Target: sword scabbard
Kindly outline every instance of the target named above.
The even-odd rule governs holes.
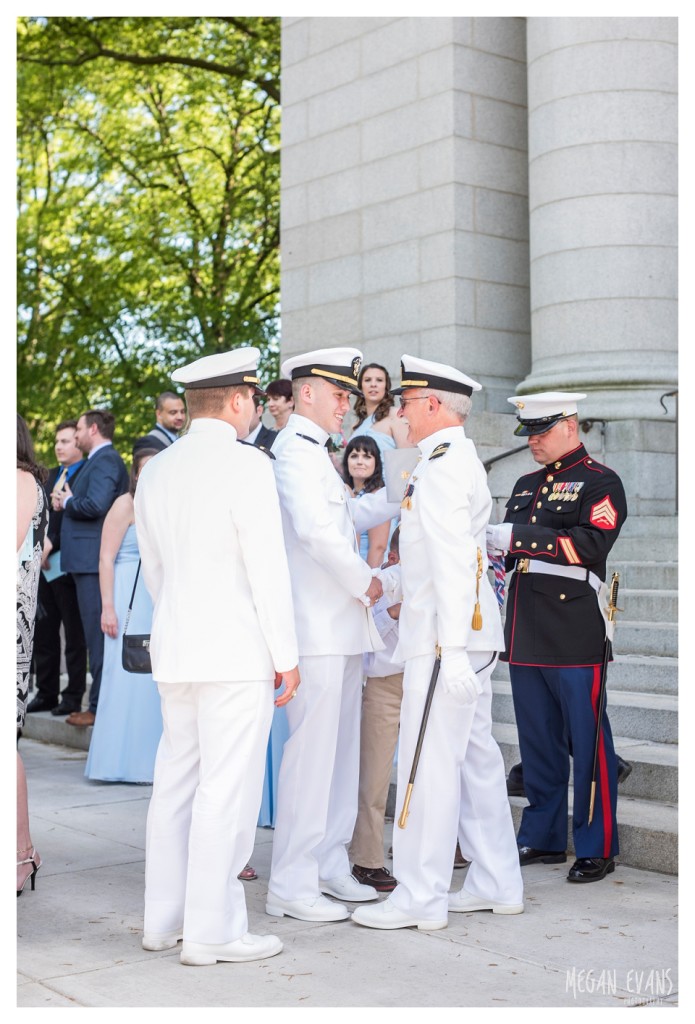
[[[407,786],[405,797],[401,814],[398,820],[398,824],[401,829],[405,829],[409,812],[409,806],[413,788],[413,784],[409,783]]]

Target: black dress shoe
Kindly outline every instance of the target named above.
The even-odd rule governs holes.
[[[63,701],[62,700],[59,704],[51,709],[51,714],[55,716],[65,716],[81,710],[80,705],[77,705]]]
[[[389,871],[385,867],[373,868],[369,868],[354,864],[352,870],[352,874],[355,879],[362,884],[369,886],[377,890],[377,892],[392,892],[397,886],[397,881]]]
[[[615,862],[613,858],[578,858],[570,869],[567,877],[569,882],[591,882],[603,879],[609,873],[615,871]]]
[[[525,846],[519,847],[519,861],[521,866],[533,863],[541,862],[546,864],[561,863],[565,863],[567,859],[566,851],[545,851]]]
[[[620,755],[617,755],[617,783],[620,784],[626,780],[633,770],[632,764],[624,760]]]
[[[48,711],[56,707],[58,703],[57,698],[44,695],[38,693],[27,706],[26,710],[28,713]]]
[[[507,789],[508,795],[526,797],[524,786],[522,763],[519,763],[512,766],[507,777]]]

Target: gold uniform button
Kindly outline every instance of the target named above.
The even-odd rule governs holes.
[[[553,482],[554,478],[552,474],[548,474],[546,478],[546,481],[549,482]]]
[[[545,494],[547,494],[549,489],[547,488],[549,487],[543,487],[542,489],[542,493]]]
[[[531,521],[532,523],[536,523],[536,515],[532,516]]]
[[[520,505],[515,505],[514,508],[514,510],[518,510],[519,506]]]
[[[532,542],[531,547],[532,549],[536,549],[537,548],[537,544],[536,542]]]
[[[560,596],[560,600],[565,600],[566,596],[564,593],[562,593],[558,596]]]
[[[556,469],[560,469],[562,465],[561,461],[556,461],[554,464],[554,468]]]
[[[542,502],[538,502],[536,507],[539,509],[542,508]]]
[[[591,459],[587,459],[586,461],[588,465],[592,464],[593,460]]]
[[[556,507],[556,511],[560,511],[562,507],[562,505],[557,505]]]
[[[547,550],[551,551],[553,550],[553,546],[552,544],[548,544],[547,546]]]
[[[515,547],[517,548],[521,547],[521,543],[523,542],[518,541],[515,543]]]

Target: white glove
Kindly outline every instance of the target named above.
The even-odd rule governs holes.
[[[482,686],[472,667],[466,650],[461,647],[451,647],[442,649],[442,654],[439,678],[444,691],[456,698],[463,704],[472,703],[482,692]]]
[[[488,551],[495,553],[503,553],[509,550],[511,543],[513,526],[510,522],[505,524],[493,525],[489,524],[486,528],[486,542]]]
[[[378,573],[378,577],[381,581],[383,587],[384,595],[387,599],[386,608],[402,601],[403,597],[401,578],[401,570],[399,564],[394,564],[381,569]]]

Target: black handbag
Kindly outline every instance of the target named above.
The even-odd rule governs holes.
[[[147,674],[152,672],[150,653],[150,634],[127,634],[127,629],[130,617],[140,570],[141,563],[139,562],[126,618],[122,640],[122,666],[125,671],[133,673]]]

